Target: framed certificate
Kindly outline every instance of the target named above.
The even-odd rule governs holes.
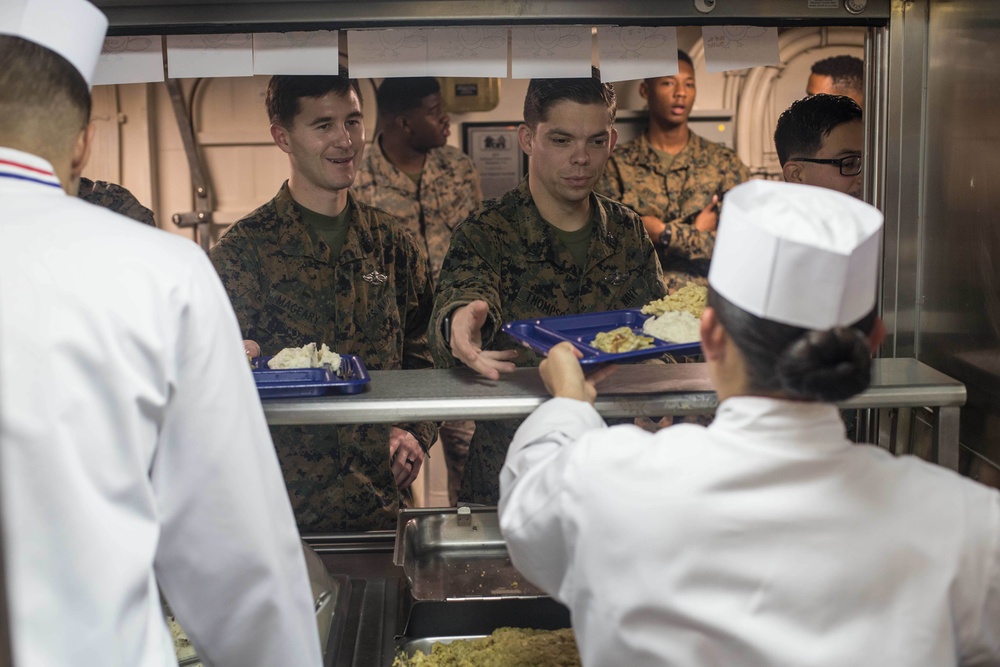
[[[463,149],[475,163],[479,173],[484,199],[495,198],[516,187],[523,178],[527,169],[527,157],[521,150],[518,143],[517,131],[520,121],[505,122],[463,123]]]

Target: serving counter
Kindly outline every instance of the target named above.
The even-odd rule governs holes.
[[[525,417],[549,397],[535,368],[522,368],[493,382],[463,368],[396,371],[371,371],[370,389],[361,394],[301,399],[270,400],[263,403],[269,425],[377,423],[460,419],[483,420]],[[959,459],[959,410],[966,400],[965,385],[912,358],[876,359],[873,363],[872,384],[866,391],[838,405],[843,409],[930,408],[936,462],[957,471]],[[603,417],[669,416],[713,413],[718,403],[710,382],[706,364],[637,364],[622,366],[598,386],[599,395],[594,406]]]

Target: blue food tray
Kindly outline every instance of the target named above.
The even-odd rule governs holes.
[[[361,392],[370,381],[370,377],[361,357],[344,353],[341,357],[340,375],[328,367],[296,369],[269,369],[266,364],[272,357],[258,357],[252,360],[252,372],[261,398],[278,398],[311,397],[332,394],[353,394]]]
[[[638,309],[627,309],[585,314],[513,321],[503,325],[502,330],[544,356],[552,346],[567,340],[575,345],[583,354],[581,365],[615,362],[625,362],[657,357],[667,353],[681,356],[700,355],[700,343],[669,343],[653,337],[653,347],[621,353],[607,353],[589,345],[597,333],[609,331],[626,325],[639,335],[643,335],[642,324],[653,315],[645,315]]]

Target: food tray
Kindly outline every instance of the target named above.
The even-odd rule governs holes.
[[[330,394],[353,394],[361,392],[370,381],[370,376],[361,358],[355,355],[343,354],[341,358],[341,365],[339,375],[329,367],[273,370],[267,367],[267,361],[273,357],[258,357],[252,360],[253,375],[261,398],[284,398],[320,396]]]
[[[687,356],[700,354],[700,343],[669,343],[654,337],[653,347],[621,353],[607,353],[592,347],[590,343],[598,333],[626,326],[642,336],[642,324],[653,315],[645,315],[638,308],[594,313],[515,321],[504,324],[502,330],[544,356],[551,347],[566,340],[575,345],[583,354],[581,365],[615,362],[627,362],[657,357],[667,354]]]

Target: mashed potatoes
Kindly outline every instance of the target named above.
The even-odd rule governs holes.
[[[340,355],[331,351],[325,343],[318,349],[315,343],[310,343],[300,348],[285,348],[268,361],[268,367],[272,369],[316,368],[327,365],[339,372],[341,361]]]
[[[694,317],[691,313],[684,310],[664,312],[661,316],[648,318],[643,325],[643,332],[662,340],[673,343],[683,343],[698,342],[700,338],[700,320]]]
[[[707,287],[692,283],[688,283],[673,294],[651,302],[642,308],[642,313],[655,315],[659,316],[666,312],[675,311],[685,311],[699,319],[707,303]]]
[[[541,630],[514,628],[500,628],[485,638],[454,641],[450,644],[434,643],[430,656],[418,651],[411,659],[399,655],[393,663],[393,667],[565,667],[579,667],[581,662],[572,629],[550,630]]]

